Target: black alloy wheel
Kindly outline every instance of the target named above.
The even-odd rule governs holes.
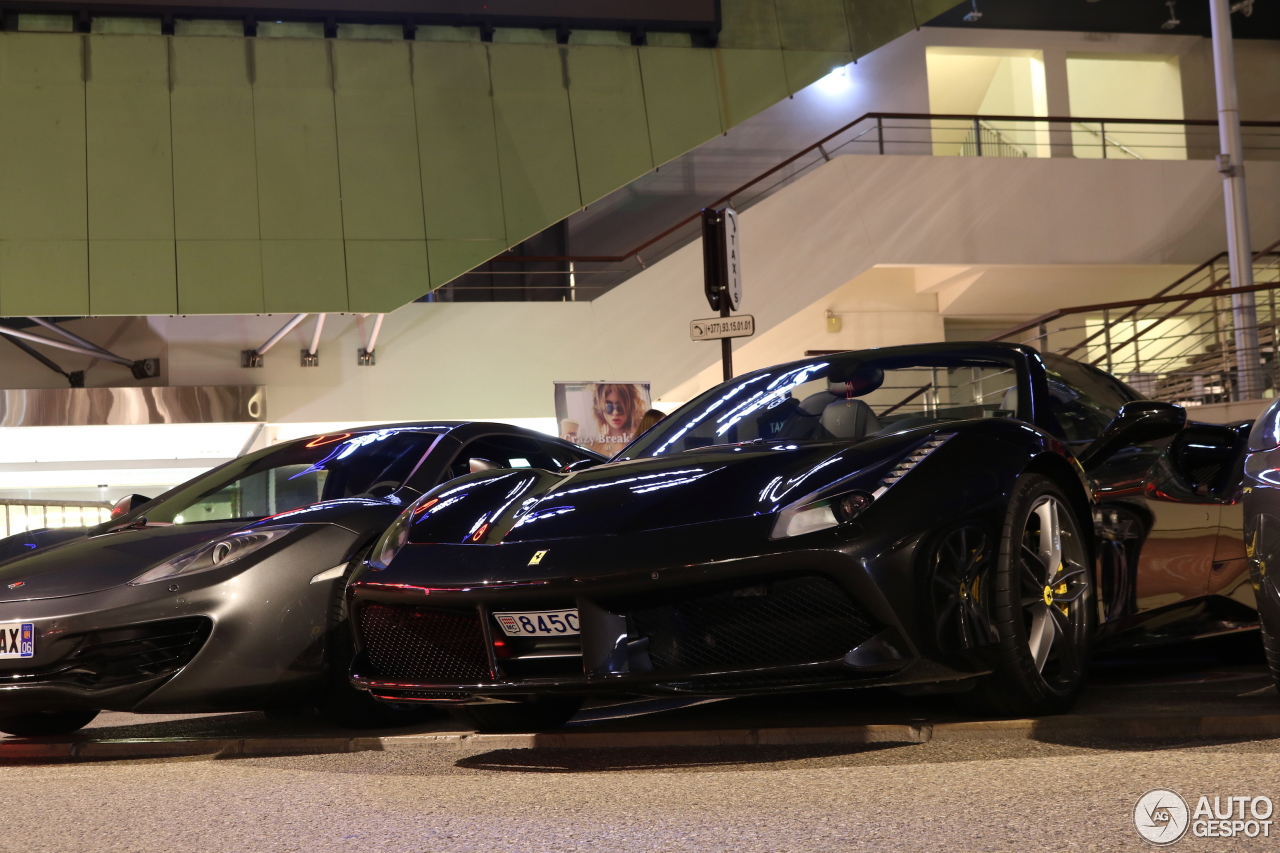
[[[481,732],[504,733],[529,733],[558,728],[568,722],[580,709],[584,700],[580,697],[556,696],[541,696],[531,700],[517,702],[459,706],[450,709],[455,718]]]
[[[1060,486],[1040,474],[1023,474],[1011,490],[995,576],[993,626],[999,638],[993,673],[980,678],[968,701],[987,711],[1007,716],[1063,713],[1074,703],[1084,683],[1096,621],[1094,585],[1089,566],[1089,550],[1079,522]]]
[[[24,714],[0,716],[0,732],[19,737],[35,737],[68,734],[81,729],[98,716],[99,710],[70,710],[54,712],[33,712]]]
[[[990,616],[991,578],[996,564],[992,536],[984,529],[975,525],[966,525],[957,528],[945,535],[934,550],[931,562],[931,571],[935,608],[935,621],[937,641],[940,648],[947,651],[957,648],[968,650],[990,644],[998,639]]]

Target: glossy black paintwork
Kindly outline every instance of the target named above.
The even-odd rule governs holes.
[[[158,711],[253,709],[299,701],[324,684],[325,638],[340,577],[312,584],[311,577],[335,566],[343,567],[364,550],[416,497],[452,475],[478,440],[534,441],[561,448],[568,459],[595,455],[562,441],[509,425],[465,422],[434,422],[353,429],[356,434],[383,430],[430,428],[439,434],[427,442],[420,461],[400,489],[381,498],[357,497],[331,499],[259,520],[158,525],[145,523],[147,513],[184,484],[112,521],[92,529],[34,531],[0,540],[0,622],[31,620],[37,624],[36,659],[0,661],[0,711],[71,707]],[[140,678],[136,689],[98,696],[94,691],[24,683],[20,675],[54,665],[88,634],[178,617],[203,616],[213,620],[213,631],[194,660],[178,673],[155,679]],[[283,525],[294,528],[288,535],[229,567],[137,586],[128,583],[152,567],[184,551],[240,530]]]
[[[1091,531],[1102,510],[1120,508],[1141,521],[1132,564],[1108,567],[1109,544],[1090,536],[1100,575],[1137,572],[1144,542],[1163,537],[1171,542],[1186,531],[1161,528],[1151,504],[1228,504],[1237,465],[1219,466],[1209,487],[1195,479],[1193,438],[1214,435],[1222,444],[1214,458],[1233,453],[1241,434],[1238,428],[1192,424],[1177,437],[1119,449],[1087,475],[1075,458],[1087,443],[1069,443],[1053,413],[1044,364],[1032,349],[1007,345],[938,344],[873,351],[874,357],[959,354],[1017,359],[1018,416],[955,421],[884,432],[859,440],[813,442],[755,441],[648,457],[629,448],[613,463],[573,473],[493,471],[457,479],[425,496],[405,547],[385,569],[364,565],[347,588],[353,609],[379,602],[492,612],[577,607],[584,613],[624,614],[649,602],[670,601],[697,592],[799,573],[830,577],[880,623],[901,661],[861,671],[847,663],[843,673],[856,684],[934,682],[967,677],[989,669],[987,649],[961,647],[940,632],[925,556],[939,533],[964,522],[999,533],[1010,489],[1023,472],[1035,471],[1056,480],[1077,513],[1081,530]],[[464,701],[558,690],[700,691],[679,686],[681,679],[721,677],[723,673],[634,673],[597,648],[602,640],[584,622],[582,671],[532,685],[506,673],[499,658],[486,684],[456,685],[439,680],[389,685],[368,674],[367,662],[358,656],[352,682],[390,700],[417,686]],[[851,524],[780,540],[771,537],[780,509],[853,490],[879,494],[877,501]],[[1100,603],[1101,635],[1118,644],[1151,640],[1136,602],[1138,585],[1132,576],[1101,585],[1126,600]],[[887,471],[928,441],[942,437],[947,440],[891,488],[877,492]],[[800,667],[785,687],[701,689],[714,694],[812,687]],[[1196,635],[1202,610],[1185,613],[1186,635]],[[1198,579],[1201,601],[1206,600],[1212,559]],[[616,633],[619,616],[601,623]],[[486,615],[483,623],[489,635],[498,630]],[[1153,612],[1180,615],[1164,605]]]

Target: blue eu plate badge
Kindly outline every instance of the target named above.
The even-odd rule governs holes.
[[[34,656],[34,623],[0,623],[0,659],[11,658],[30,658]]]

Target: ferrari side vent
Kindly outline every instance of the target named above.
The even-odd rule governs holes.
[[[896,465],[881,481],[873,494],[873,498],[879,498],[929,455],[955,435],[951,433],[933,436],[918,447]]]
[[[368,604],[359,609],[358,620],[361,637],[373,675],[383,678],[423,681],[475,683],[489,681],[491,677],[479,615],[477,611],[454,611],[423,607]]]

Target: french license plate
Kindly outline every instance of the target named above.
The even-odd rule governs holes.
[[[34,656],[34,623],[22,622],[24,623],[0,623],[0,659],[17,658],[30,658]]]
[[[547,611],[493,613],[505,634],[512,637],[537,637],[579,635],[580,631],[577,609]]]

